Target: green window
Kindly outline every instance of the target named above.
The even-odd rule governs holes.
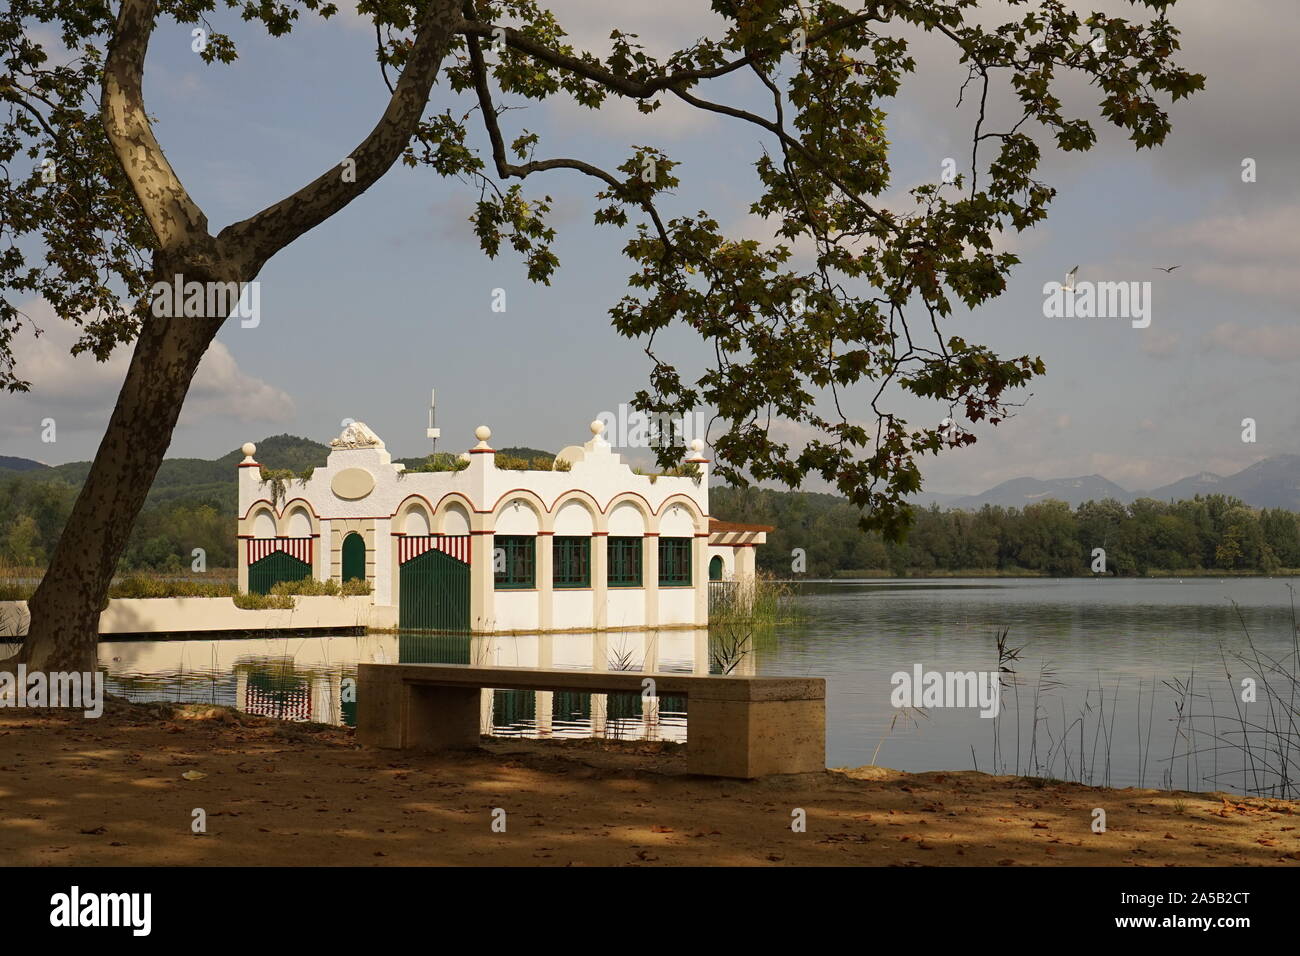
[[[554,567],[553,584],[555,588],[581,588],[590,587],[590,552],[591,538],[586,536],[555,536],[553,544]]]
[[[610,536],[608,540],[608,585],[620,587],[642,587],[642,537],[620,537]]]
[[[685,537],[661,537],[659,543],[659,585],[664,586],[684,585],[688,586],[692,584],[692,550],[693,538]]]
[[[532,536],[503,536],[499,535],[494,537],[494,549],[493,560],[495,589],[531,589],[535,587],[535,556],[536,538]]]

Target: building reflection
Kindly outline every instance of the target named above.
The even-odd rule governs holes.
[[[756,658],[747,636],[740,639],[702,629],[494,635],[418,633],[372,634],[361,636],[266,638],[205,641],[120,641],[100,643],[100,665],[106,669],[108,690],[137,702],[168,701],[229,706],[248,714],[293,721],[355,726],[355,675],[358,662],[442,663],[638,672],[754,674]],[[686,699],[673,697],[484,689],[482,700],[482,732],[506,736],[686,741]]]

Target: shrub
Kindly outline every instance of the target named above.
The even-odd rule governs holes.
[[[306,577],[300,580],[279,582],[271,588],[270,594],[277,596],[291,596],[295,595],[310,596],[336,596],[340,594],[340,587],[338,583],[332,580],[320,581],[311,577]]]
[[[404,470],[399,473],[399,480],[402,475],[413,473],[446,472],[458,472],[468,467],[469,462],[456,455],[444,452],[432,454],[417,462],[406,462]]]
[[[231,582],[205,582],[189,580],[170,580],[148,577],[133,576],[122,579],[109,587],[109,598],[144,599],[151,599],[185,597],[221,597],[234,596],[237,589]]]
[[[30,598],[35,589],[35,585],[16,581],[0,581],[0,601],[24,601]]]
[[[281,582],[272,587],[271,594],[281,596],[355,596],[368,595],[373,591],[369,581],[362,579],[349,580],[341,585],[333,579],[322,581],[309,577],[300,580]]]
[[[292,609],[294,605],[294,599],[291,595],[275,594],[246,593],[248,594],[235,594],[232,599],[237,608],[251,610],[284,609]]]
[[[523,471],[527,470],[544,471],[569,471],[571,467],[570,463],[566,461],[557,461],[552,458],[541,456],[535,456],[531,458],[518,457],[510,455],[499,454],[495,456],[495,466],[502,470],[516,470]]]

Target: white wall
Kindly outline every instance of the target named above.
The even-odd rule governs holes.
[[[442,516],[442,533],[446,535],[469,535],[471,530],[469,515],[465,508],[459,504],[452,504],[447,508]]]
[[[537,515],[525,500],[519,498],[517,508],[514,502],[508,502],[497,517],[494,532],[498,535],[521,535],[528,536],[537,535],[540,525]]]
[[[594,626],[593,615],[593,590],[589,589],[556,589],[553,594],[553,625],[556,629],[589,628]]]
[[[645,624],[645,590],[641,588],[610,587],[607,596],[607,613],[606,626],[613,628],[639,626]]]
[[[500,630],[531,630],[538,628],[538,593],[534,590],[506,590],[495,590],[495,609],[493,629]]]
[[[407,512],[403,526],[400,530],[408,536],[426,536],[431,534],[432,521],[427,509],[422,506],[414,506]]]
[[[296,596],[293,609],[250,610],[238,608],[231,598],[204,598],[112,599],[99,619],[99,634],[148,633],[154,634],[199,631],[283,630],[299,628],[392,627],[396,625],[395,607],[371,605],[369,596]],[[29,618],[25,602],[0,602],[0,621],[18,622],[18,633],[26,633]]]
[[[659,591],[659,624],[670,625],[695,623],[695,587],[661,587]]]

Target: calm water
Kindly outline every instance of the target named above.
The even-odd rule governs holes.
[[[834,766],[873,763],[908,770],[973,768],[1059,777],[1115,786],[1137,785],[1275,793],[1292,788],[1300,756],[1300,689],[1289,675],[1298,675],[1290,578],[1132,580],[891,580],[808,585],[803,600],[811,620],[758,646],[758,673],[822,674],[828,678],[829,762]],[[921,664],[926,671],[986,671],[998,668],[997,633],[1006,628],[1008,646],[1022,648],[1001,697],[1000,719],[979,718],[977,711],[929,708],[924,715],[902,714],[890,705],[891,675]],[[1257,702],[1243,704],[1241,679],[1255,677]]]
[[[347,690],[357,662],[402,660],[587,668],[603,660],[609,669],[715,672],[826,676],[828,683],[828,761],[832,766],[881,765],[906,770],[961,769],[1027,773],[1116,786],[1139,785],[1275,793],[1287,791],[1300,758],[1295,722],[1300,695],[1292,696],[1296,667],[1290,579],[898,580],[807,583],[798,598],[803,622],[756,633],[737,651],[745,635],[685,631],[479,638],[402,635],[206,641],[117,641],[100,645],[111,691],[139,700],[162,699],[220,703],[271,716],[351,723],[356,712]],[[497,692],[484,699],[484,723],[496,733],[537,736],[605,735],[686,740],[685,702],[663,698],[656,713],[644,713],[638,697]],[[998,719],[981,718],[974,709],[938,708],[903,712],[891,706],[891,675],[899,671],[997,671],[997,633],[1004,628],[1009,646],[1022,649],[1005,679]],[[1258,683],[1256,703],[1241,703],[1241,680],[1253,676]]]

